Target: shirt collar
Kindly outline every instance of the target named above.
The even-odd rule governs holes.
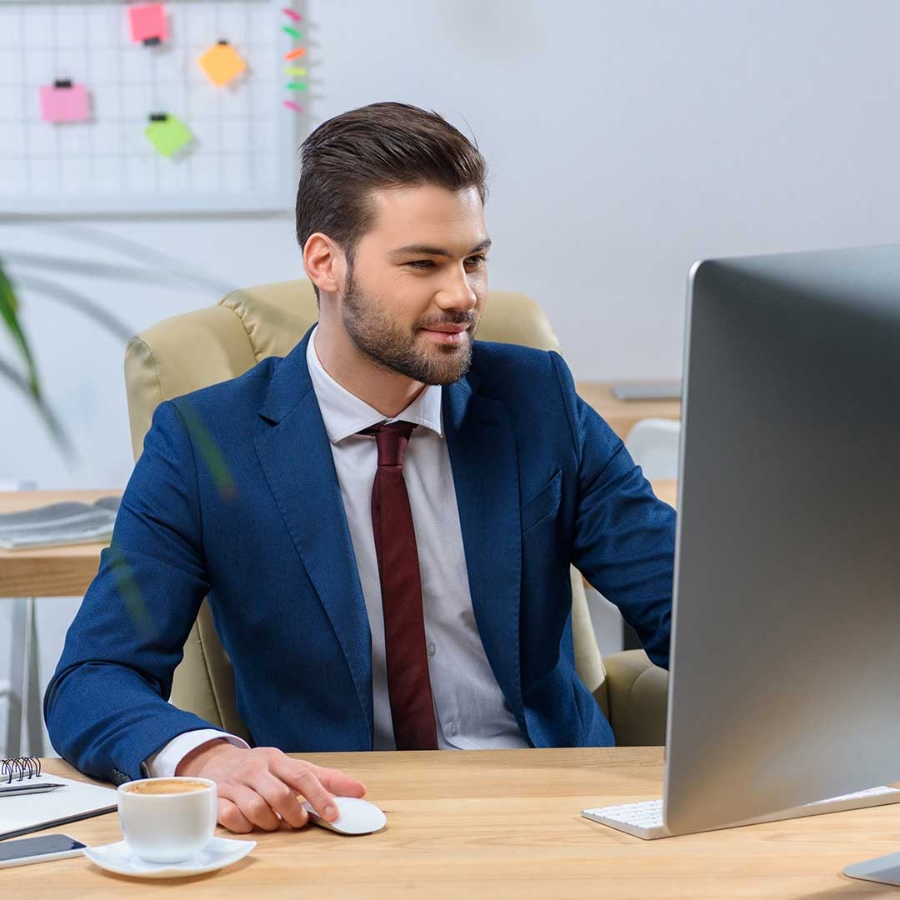
[[[319,359],[315,349],[316,326],[308,342],[306,357],[313,388],[316,395],[327,434],[331,443],[336,444],[348,437],[374,425],[386,422],[405,421],[428,428],[442,438],[442,387],[438,385],[428,385],[407,408],[392,419],[388,419],[375,409],[345,389],[326,372]]]

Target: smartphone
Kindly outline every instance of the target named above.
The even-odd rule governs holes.
[[[81,855],[86,845],[64,834],[52,834],[38,837],[5,841],[0,841],[0,868],[19,866],[72,857]]]

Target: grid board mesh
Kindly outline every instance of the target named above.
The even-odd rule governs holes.
[[[298,116],[284,107],[284,54],[298,43],[281,31],[286,3],[267,0],[170,0],[166,4],[170,37],[164,45],[154,48],[131,43],[125,2],[35,2],[0,2],[0,212],[60,212],[64,213],[281,209],[291,206]],[[91,98],[91,122],[52,124],[41,120],[39,90],[60,78],[87,85]],[[232,87],[215,88],[196,63],[198,56],[221,39],[228,39],[249,63],[249,73]],[[175,114],[194,134],[194,145],[179,159],[159,157],[143,132],[153,111]]]

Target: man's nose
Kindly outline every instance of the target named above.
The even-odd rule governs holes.
[[[436,297],[437,304],[443,309],[460,309],[468,311],[475,307],[479,299],[470,282],[465,267],[453,267],[453,272],[448,272],[446,280],[441,286]]]

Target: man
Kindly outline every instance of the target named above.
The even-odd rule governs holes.
[[[296,226],[305,268],[320,297],[320,322],[285,359],[266,359],[244,376],[160,405],[122,502],[113,542],[72,626],[44,705],[53,745],[83,772],[113,780],[172,774],[206,776],[219,783],[219,822],[236,832],[306,823],[300,793],[326,818],[333,818],[332,794],[361,796],[366,788],[348,775],[289,758],[282,751],[481,748],[612,744],[611,728],[575,672],[571,632],[570,563],[620,606],[656,663],[667,665],[675,512],[657,499],[616,436],[575,394],[571,375],[558,355],[506,345],[472,343],[487,293],[487,257],[491,242],[484,222],[485,164],[475,146],[436,114],[400,104],[374,104],[323,123],[303,144]],[[238,707],[257,745],[254,749],[166,702],[183,644],[207,594],[220,636],[234,664]],[[235,492],[221,492],[204,460],[201,436],[214,442],[233,476]]]

